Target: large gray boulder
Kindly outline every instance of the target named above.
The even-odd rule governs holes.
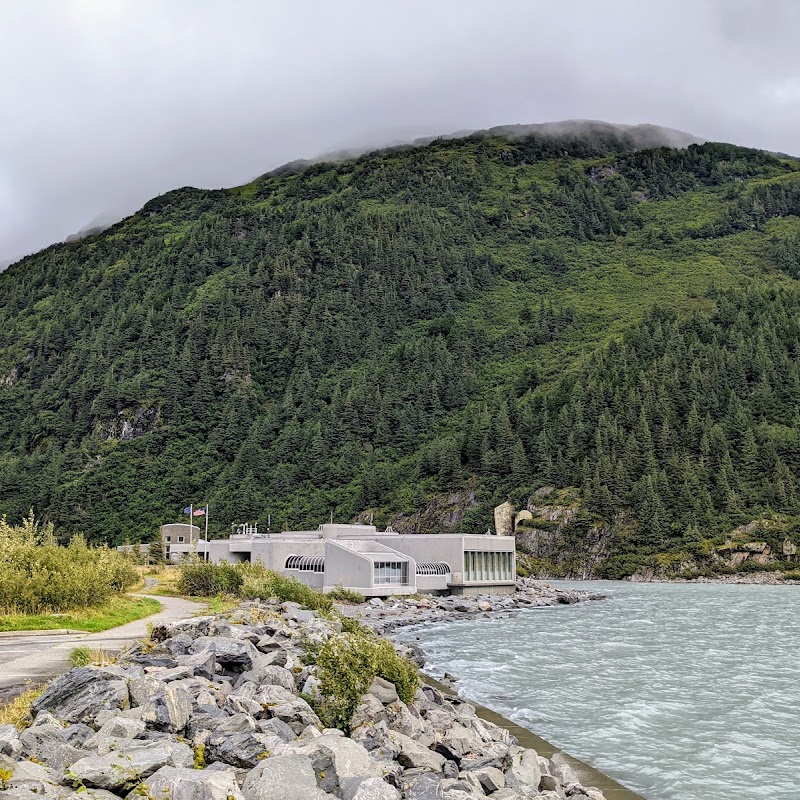
[[[367,750],[359,743],[336,733],[329,733],[285,745],[290,751],[310,758],[314,770],[317,775],[320,788],[327,792],[339,793],[344,790],[350,781],[367,777],[382,777],[383,771],[379,763],[371,758]]]
[[[213,680],[216,672],[216,654],[214,648],[209,648],[195,652],[176,656],[176,660],[180,667],[186,668],[190,670],[190,674]],[[187,648],[191,650],[191,645]]]
[[[194,639],[200,636],[204,636],[208,635],[212,624],[215,620],[214,616],[210,615],[201,617],[194,617],[187,619],[175,621],[168,626],[167,632],[170,637],[182,634],[186,634]]]
[[[60,796],[63,788],[58,786],[61,777],[54,770],[28,760],[15,761],[6,756],[0,756],[0,768],[12,776],[5,779],[5,784],[8,790],[13,789],[32,791],[41,797]]]
[[[295,733],[286,723],[279,719],[273,718],[274,719],[259,720],[257,724],[258,729],[263,733],[276,735],[285,742],[292,742],[296,737]]]
[[[20,752],[22,747],[20,740],[19,732],[15,725],[9,724],[0,725],[0,754],[9,756],[13,756]]]
[[[172,733],[177,733],[185,728],[191,716],[192,710],[191,698],[187,692],[179,687],[165,685],[159,693],[149,699],[143,710],[142,719],[146,724],[161,730]]]
[[[422,772],[404,778],[402,785],[402,796],[407,800],[442,800],[443,796],[442,785],[443,780],[441,775],[430,772]]]
[[[277,649],[264,654],[259,654],[253,663],[250,669],[243,672],[237,683],[237,687],[246,681],[251,681],[257,684],[272,683],[282,685],[283,680],[268,680],[267,677],[271,674],[269,668],[274,667],[285,668],[289,659],[287,652],[283,649]],[[286,688],[292,688],[291,685]]]
[[[293,675],[289,670],[282,666],[274,665],[270,665],[259,668],[258,683],[263,684],[282,686],[288,690],[293,691],[295,687],[295,680]]]
[[[506,784],[504,775],[502,771],[495,767],[488,766],[474,771],[474,774],[478,779],[485,793],[490,794],[504,788]]]
[[[394,684],[378,676],[377,675],[366,693],[377,698],[382,704],[387,705],[397,702],[399,698]]]
[[[283,754],[287,750],[287,746],[279,736],[252,732],[228,733],[213,731],[205,743],[205,755],[207,762],[220,761],[236,767],[249,768],[254,766],[264,759]]]
[[[19,744],[24,755],[39,762],[43,762],[49,753],[59,746],[65,743],[63,736],[63,728],[53,728],[50,724],[28,728],[19,733]]]
[[[369,730],[379,722],[386,722],[387,718],[386,709],[379,699],[374,695],[370,693],[363,695],[353,714],[351,721],[351,736],[359,740],[368,734]]]
[[[126,800],[140,800],[144,797],[149,798],[176,800],[244,800],[233,773],[225,770],[198,770],[165,766],[146,779],[143,784],[129,793]]]
[[[483,743],[481,739],[474,731],[456,723],[452,723],[442,738],[442,743],[457,756],[459,760],[468,755],[476,756],[481,754],[483,747]]]
[[[59,720],[74,723],[92,723],[99,712],[104,710],[128,708],[129,703],[128,682],[116,674],[100,669],[85,667],[74,669],[58,677],[31,706],[31,710],[34,715],[42,711],[48,711]]]
[[[558,778],[563,787],[574,786],[580,786],[580,781],[566,757],[560,753],[556,753],[550,761],[550,770],[551,774]]]
[[[99,730],[87,739],[85,741],[83,746],[87,749],[96,749],[105,739],[120,738],[135,739],[145,732],[146,724],[143,719],[132,719],[121,716],[115,716],[105,722]]]
[[[116,750],[103,755],[85,757],[73,764],[66,772],[66,777],[84,784],[110,790],[117,790],[149,776],[164,766],[187,767],[193,763],[193,753],[189,747],[177,742],[158,741],[128,748],[124,751]]]
[[[292,699],[268,707],[268,713],[272,718],[276,718],[287,724],[295,734],[299,735],[309,724],[320,728],[324,727],[318,717],[305,700],[301,698],[293,696]]]
[[[219,636],[201,636],[194,640],[191,647],[191,653],[198,653],[205,650],[213,653],[218,664],[226,668],[232,668],[241,671],[250,670],[260,653],[251,642],[245,639],[236,639]]]
[[[441,772],[446,759],[439,754],[419,744],[409,737],[396,731],[389,731],[388,736],[390,742],[398,751],[397,761],[405,768],[416,769],[422,769],[433,772]]]
[[[511,763],[505,775],[507,787],[523,792],[533,792],[538,790],[542,774],[539,764],[537,753],[533,750],[522,748],[521,752],[512,754]]]
[[[40,760],[46,766],[61,775],[69,765],[84,757],[91,755],[91,751],[76,748],[71,745],[64,743],[60,743],[43,755]]]
[[[244,713],[238,713],[233,715],[224,717],[218,720],[215,726],[210,729],[216,734],[221,734],[248,733],[255,732],[257,728],[257,724],[254,718]]]
[[[161,690],[162,686],[161,682],[149,674],[131,679],[129,685],[130,700],[132,706],[145,706],[151,698],[156,696]]]
[[[273,757],[265,760],[248,773],[242,787],[242,792],[246,800],[326,800],[332,796],[318,788],[316,775],[310,757],[298,754],[290,754]]]
[[[401,796],[399,791],[393,786],[381,779],[376,777],[367,777],[350,780],[342,790],[342,800],[400,800]]]
[[[426,727],[426,723],[412,712],[406,704],[398,700],[385,707],[389,729],[396,731],[417,741],[427,747],[433,744],[435,740],[435,736],[432,730]]]

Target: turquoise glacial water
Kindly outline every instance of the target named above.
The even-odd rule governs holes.
[[[429,657],[429,674],[440,678],[445,670],[459,677],[458,692],[498,712],[653,800],[800,800],[800,587],[704,584],[633,584],[621,582],[560,583],[556,585],[606,592],[609,600],[523,612],[514,618],[465,621],[406,630],[400,636],[421,646]]]

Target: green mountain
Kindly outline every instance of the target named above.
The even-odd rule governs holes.
[[[585,130],[501,136],[486,133],[277,171],[230,191],[179,189],[150,201],[135,215],[94,236],[48,248],[0,273],[0,511],[16,521],[32,507],[61,531],[112,542],[148,538],[159,523],[179,519],[183,505],[210,502],[212,532],[224,535],[232,522],[271,517],[275,526],[315,525],[326,518],[369,518],[408,529],[481,531],[493,524],[493,507],[509,499],[520,508],[543,487],[572,488],[579,510],[563,547],[581,549],[592,531],[608,531],[592,571],[621,575],[644,563],[709,552],[736,526],[760,519],[790,540],[800,537],[800,161],[724,144],[645,149],[629,130],[594,125]]]

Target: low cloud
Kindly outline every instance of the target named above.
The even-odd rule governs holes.
[[[366,3],[359,0],[304,0],[291,4],[233,1],[161,0],[42,0],[0,4],[0,71],[15,78],[5,83],[0,131],[0,262],[64,239],[99,218],[123,217],[153,196],[180,185],[215,187],[237,185],[288,161],[340,149],[497,125],[577,118],[659,124],[716,139],[800,154],[800,67],[794,40],[800,19],[800,5],[792,0],[677,0],[643,3],[633,0],[451,0]]]

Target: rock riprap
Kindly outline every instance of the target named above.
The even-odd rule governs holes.
[[[151,798],[162,800],[460,800],[489,797],[498,800],[544,799],[603,800],[599,790],[582,787],[570,766],[558,759],[550,761],[523,747],[506,730],[480,718],[471,704],[423,684],[410,701],[388,680],[377,676],[356,706],[347,736],[339,729],[324,728],[317,711],[320,683],[313,660],[314,646],[342,632],[343,620],[334,615],[329,619],[291,603],[267,602],[247,603],[227,614],[181,621],[127,651],[114,666],[76,668],[55,680],[33,705],[33,723],[23,730],[0,725],[0,795],[9,800]],[[415,621],[514,610],[532,605],[575,601],[573,594],[522,586],[519,597],[401,599],[349,608],[378,630],[390,630],[416,613]]]
[[[506,595],[448,596],[398,596],[385,599],[375,598],[366,603],[352,606],[344,606],[340,609],[343,614],[357,619],[380,634],[388,634],[401,628],[421,624],[445,622],[451,620],[479,619],[503,615],[511,615],[526,609],[544,608],[590,600],[606,599],[603,594],[557,588],[545,583],[526,578],[517,580],[516,592]]]

